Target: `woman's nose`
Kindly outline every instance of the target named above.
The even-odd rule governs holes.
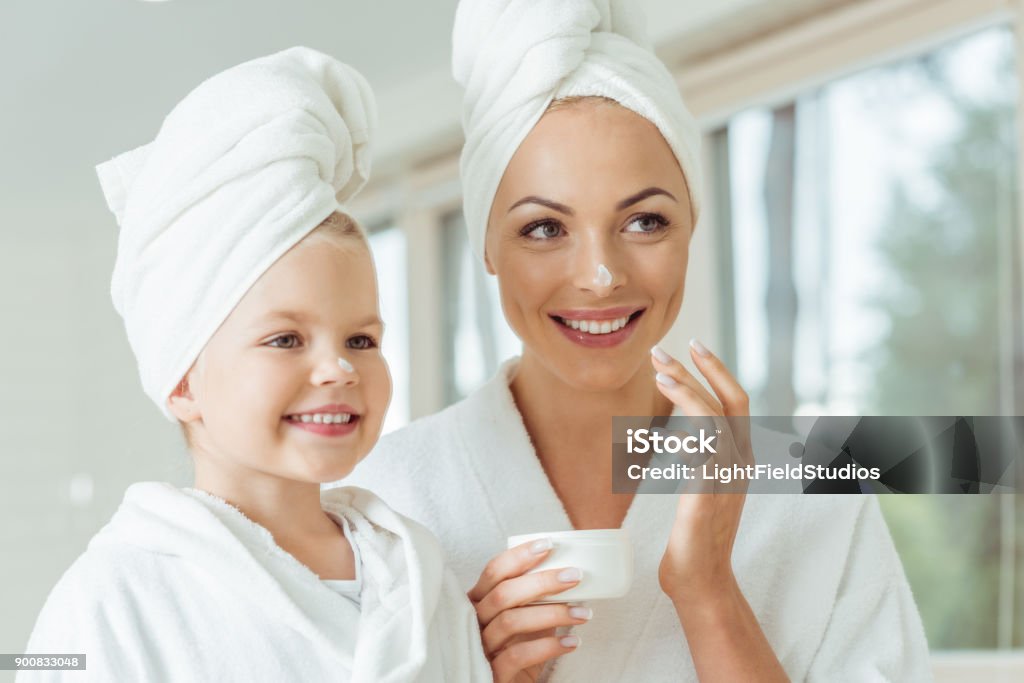
[[[353,386],[359,383],[359,374],[354,365],[344,356],[330,355],[325,355],[325,357],[318,360],[311,378],[311,382],[316,385],[340,384],[344,386]]]
[[[614,255],[614,247],[603,243],[584,245],[579,251],[573,267],[573,274],[574,283],[577,288],[591,292],[599,297],[606,297],[625,284],[625,271],[619,266],[620,260]]]

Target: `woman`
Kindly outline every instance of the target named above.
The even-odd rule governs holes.
[[[715,393],[711,394],[657,343],[673,325],[682,303],[689,244],[699,211],[698,133],[668,72],[645,46],[625,1],[461,2],[456,18],[454,60],[456,77],[466,88],[466,142],[462,164],[467,224],[474,249],[499,282],[504,313],[523,344],[523,358],[506,363],[494,379],[462,402],[385,438],[355,480],[378,492],[394,507],[436,530],[476,608],[496,681],[536,679],[541,663],[558,658],[544,673],[553,681],[927,680],[927,649],[916,608],[875,500],[870,498],[716,495],[616,495],[611,492],[612,415],[724,415],[741,425],[748,411],[746,395],[719,360],[697,341],[691,344],[690,356]],[[634,587],[626,597],[585,606],[528,604],[580,580],[573,568],[523,576],[551,547],[543,542],[502,552],[506,536],[521,533],[620,526],[630,532],[636,552]],[[761,448],[737,431],[728,446],[742,459]]]

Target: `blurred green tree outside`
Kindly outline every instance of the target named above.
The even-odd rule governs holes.
[[[894,276],[869,301],[890,320],[888,331],[866,360],[873,369],[872,388],[865,401],[864,413],[890,415],[990,415],[1021,411],[1020,405],[1005,404],[1004,330],[1020,329],[1014,318],[1021,309],[1018,265],[1010,260],[1012,291],[1006,292],[1007,236],[1016,224],[1016,143],[1014,133],[1016,102],[1013,38],[1006,28],[1006,34],[995,80],[1005,85],[981,99],[963,95],[950,77],[958,52],[955,45],[894,67],[914,72],[920,83],[945,99],[959,120],[951,140],[935,149],[929,168],[933,186],[939,188],[938,201],[919,202],[902,182],[894,185],[877,252]],[[932,649],[987,649],[999,646],[1024,647],[1024,502],[1014,495],[1009,514],[1015,516],[1015,540],[1007,558],[1002,541],[1007,512],[1001,496],[923,496],[881,496],[882,507],[915,595]],[[1013,616],[1008,643],[1005,622],[1000,632],[1000,614],[1008,609]],[[1007,570],[1014,574],[1009,594],[1004,594]],[[1019,369],[1019,352],[1012,364]]]

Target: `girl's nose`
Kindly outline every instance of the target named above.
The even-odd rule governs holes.
[[[359,383],[359,375],[354,365],[341,355],[332,357],[326,357],[318,361],[310,381],[315,385],[338,384],[345,386],[353,386]]]

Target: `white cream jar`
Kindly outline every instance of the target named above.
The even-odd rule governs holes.
[[[553,547],[547,558],[527,573],[533,573],[550,569],[574,567],[582,570],[582,578],[579,584],[567,590],[536,602],[536,604],[577,602],[621,597],[629,591],[633,576],[633,548],[627,533],[621,529],[601,529],[527,534],[508,537],[507,548],[542,539],[551,539]]]

